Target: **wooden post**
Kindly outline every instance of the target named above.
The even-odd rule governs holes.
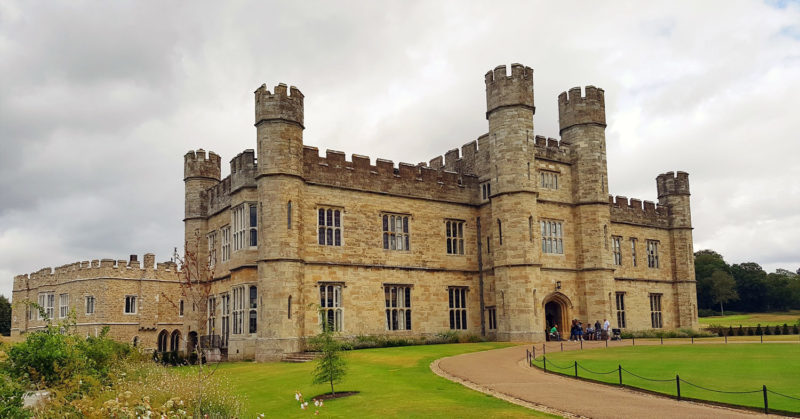
[[[677,395],[677,400],[681,400],[680,384],[680,380],[679,375],[676,375],[676,379]]]

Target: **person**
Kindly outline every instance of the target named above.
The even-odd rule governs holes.
[[[602,328],[602,337],[604,340],[608,340],[609,336],[610,328],[610,322],[606,319],[604,319],[604,322]]]
[[[590,322],[587,326],[586,334],[587,340],[594,340],[595,330]]]
[[[599,320],[596,320],[594,327],[595,331],[596,340],[600,340],[601,336],[601,324]]]
[[[557,326],[554,324],[550,330],[550,340],[553,341],[559,341],[560,339],[558,331]]]
[[[582,341],[583,339],[583,327],[582,322],[578,321],[576,327],[576,340],[578,341]]]

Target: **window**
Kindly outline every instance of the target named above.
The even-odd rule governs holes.
[[[245,287],[243,286],[233,287],[233,327],[232,334],[243,334],[243,322],[245,303]]]
[[[481,186],[481,197],[482,201],[486,201],[490,199],[491,195],[491,183],[489,182],[484,182]]]
[[[343,326],[342,291],[342,285],[338,284],[320,284],[320,322],[324,330],[337,331],[343,331]]]
[[[336,246],[341,246],[341,209],[331,208],[318,208],[318,242],[321,245]]]
[[[621,243],[622,237],[616,236],[612,236],[612,249],[614,260],[614,265],[622,265]]]
[[[257,301],[258,295],[256,286],[250,286],[249,289],[249,333],[257,333],[257,310],[258,306]]]
[[[38,303],[41,308],[37,316],[39,320],[43,320],[42,313],[42,309],[47,319],[53,319],[54,315],[55,295],[54,293],[44,293],[38,295]]]
[[[647,240],[646,243],[647,250],[648,268],[659,268],[659,264],[658,247],[659,242],[654,240]]]
[[[496,307],[489,307],[487,308],[488,314],[488,329],[493,330],[497,329],[496,311]]]
[[[499,238],[499,245],[501,245],[503,244],[502,225],[501,220],[499,219],[497,219],[498,232]]]
[[[243,204],[233,210],[233,217],[232,221],[233,227],[233,237],[234,251],[245,249],[247,247],[253,247],[257,246],[257,204]]]
[[[208,250],[208,257],[209,257],[208,261],[209,267],[213,268],[216,263],[216,231],[207,234]]]
[[[288,298],[287,305],[287,318],[290,319],[291,319],[292,311],[292,298],[291,294]]]
[[[60,294],[59,297],[59,318],[63,318],[67,317],[69,310],[69,294]]]
[[[559,174],[557,172],[542,171],[540,174],[540,186],[543,188],[558,190],[558,178]]]
[[[531,216],[530,215],[528,219],[529,225],[529,241],[533,242],[533,217]]]
[[[631,239],[630,237],[631,245],[631,254],[632,266],[636,267],[637,265],[637,258],[636,245],[637,239],[632,237]]]
[[[228,339],[230,332],[230,316],[231,310],[230,297],[230,293],[222,294],[221,301],[221,323],[222,321],[221,328],[222,333],[221,340],[221,346],[227,347]]]
[[[288,201],[287,206],[287,229],[292,229],[292,201]]]
[[[412,330],[411,315],[411,287],[407,285],[384,285],[385,294],[386,314],[386,326],[387,330]]]
[[[257,204],[249,204],[249,247],[256,247],[258,244],[258,235],[257,228],[258,224],[257,209]]]
[[[541,227],[542,241],[542,253],[563,254],[563,239],[562,222],[559,221],[543,220],[540,223]]]
[[[486,250],[487,254],[491,253],[491,236],[487,236],[486,239]]]
[[[222,256],[221,259],[224,262],[230,260],[231,247],[230,243],[231,237],[230,230],[230,226],[226,226],[221,229],[222,240],[221,243]]]
[[[467,287],[451,287],[448,289],[449,295],[449,313],[450,329],[457,330],[467,330],[466,303]]]
[[[124,313],[127,314],[136,314],[137,310],[137,304],[136,306],[137,300],[136,302],[137,298],[136,296],[128,295],[129,296],[125,296],[125,308]]]
[[[233,210],[232,227],[233,225],[233,250],[237,251],[244,248],[245,242],[246,225],[245,212],[245,205],[240,205]]]
[[[650,294],[651,321],[652,328],[663,328],[661,306],[661,300],[662,294]]]
[[[85,299],[85,314],[89,315],[94,313],[95,299],[93,296],[86,296]]]
[[[616,292],[616,306],[617,324],[619,328],[626,328],[625,305],[624,298],[625,294],[621,292]]]
[[[184,313],[184,302],[185,301],[181,300],[179,302],[179,317],[183,317]]]
[[[208,298],[207,308],[208,312],[206,335],[214,335],[216,330],[216,297],[212,296]]]
[[[410,250],[409,235],[409,219],[408,215],[389,214],[383,214],[382,218],[383,222],[383,245],[384,249],[405,251]]]
[[[446,243],[447,254],[452,254],[463,255],[464,253],[463,226],[465,221],[455,220],[446,220],[446,227],[447,245]]]

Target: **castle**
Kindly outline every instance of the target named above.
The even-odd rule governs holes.
[[[608,318],[614,327],[633,330],[656,328],[694,328],[698,325],[694,273],[688,175],[683,172],[660,174],[656,179],[658,203],[610,196],[607,177],[604,90],[595,87],[573,88],[558,97],[560,140],[534,135],[533,69],[517,64],[497,67],[485,75],[488,134],[419,165],[399,163],[353,154],[349,161],[342,152],[328,150],[324,155],[303,143],[304,118],[303,93],[281,83],[270,92],[264,84],[255,91],[256,150],[246,150],[230,161],[230,175],[222,180],[220,156],[202,149],[184,155],[185,207],[185,238],[188,251],[209,262],[206,274],[214,278],[203,321],[182,323],[178,328],[183,335],[213,336],[230,359],[270,360],[303,349],[304,339],[319,332],[324,322],[343,335],[431,335],[450,330],[508,341],[543,341],[546,329],[556,324],[563,332],[574,317],[588,323]],[[15,279],[14,300],[42,295],[54,274],[40,273]],[[23,325],[15,314],[13,327],[16,333],[38,326],[34,320]],[[163,346],[154,332],[145,343],[152,348]],[[123,304],[119,295],[107,304]],[[130,269],[119,261],[114,269]],[[159,274],[151,267],[143,275]],[[165,279],[163,287],[176,286]],[[165,323],[160,316],[153,324]]]

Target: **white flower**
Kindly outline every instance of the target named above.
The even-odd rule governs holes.
[[[318,400],[312,400],[314,401],[314,405],[318,407],[319,407],[320,403]]]
[[[302,395],[298,392],[296,392],[295,394],[295,398],[298,402],[300,400],[301,396]]]
[[[301,403],[300,406],[300,408],[304,410],[306,409],[306,405],[303,403]]]

